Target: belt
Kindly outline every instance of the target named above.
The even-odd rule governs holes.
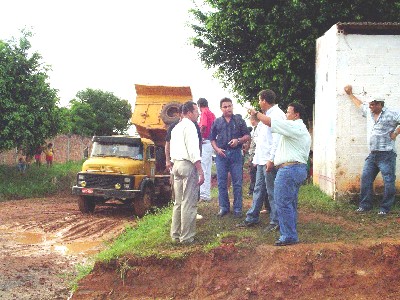
[[[301,164],[303,163],[296,161],[294,162],[289,162],[283,163],[279,165],[278,164],[275,168],[277,169],[287,166]]]

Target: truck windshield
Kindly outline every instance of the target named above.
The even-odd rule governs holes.
[[[143,159],[143,146],[141,145],[114,144],[94,142],[92,148],[91,157],[101,157],[108,156],[119,157],[123,157],[141,160]]]

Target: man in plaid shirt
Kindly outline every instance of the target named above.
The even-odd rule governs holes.
[[[347,85],[344,89],[356,106],[362,109],[362,115],[367,118],[367,125],[368,135],[367,139],[370,150],[370,153],[366,159],[363,169],[361,180],[360,202],[359,207],[355,212],[365,212],[372,209],[372,205],[373,183],[378,173],[381,172],[384,182],[384,194],[378,214],[383,216],[388,213],[395,200],[395,195],[396,191],[395,184],[396,156],[395,141],[400,132],[399,123],[400,125],[400,112],[384,107],[384,99],[375,99],[368,103],[360,101],[352,92],[352,86]],[[367,105],[371,111],[368,113]]]

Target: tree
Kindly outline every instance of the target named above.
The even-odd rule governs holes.
[[[190,11],[195,19],[191,26],[195,34],[191,42],[199,51],[200,58],[208,68],[216,68],[215,75],[221,80],[225,87],[230,86],[238,98],[239,103],[250,102],[254,105],[258,102],[257,94],[261,89],[270,88],[278,94],[282,108],[292,101],[302,102],[311,114],[314,101],[315,47],[317,38],[338,22],[397,22],[400,18],[400,1],[356,0],[342,0],[338,1],[322,0],[204,0],[205,6],[200,6]]]
[[[27,154],[32,154],[36,146],[42,144],[46,139],[55,135],[59,129],[58,125],[57,102],[58,104],[57,91],[51,88],[48,82],[48,77],[47,73],[51,68],[41,62],[42,56],[37,52],[32,52],[30,43],[28,39],[32,36],[32,32],[22,30],[20,40],[0,41],[0,151],[9,150],[15,147],[23,150]]]
[[[129,122],[132,112],[131,106],[127,100],[121,100],[112,93],[99,90],[95,90],[88,88],[87,90],[77,92],[76,98],[70,101],[71,107],[70,111],[71,123],[71,132],[77,134],[88,136],[97,135],[125,134],[131,124]]]

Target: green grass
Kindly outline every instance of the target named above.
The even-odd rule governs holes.
[[[167,251],[171,249],[171,240],[169,236],[169,232],[172,210],[170,206],[159,210],[153,214],[148,214],[138,221],[136,227],[127,227],[123,233],[111,244],[109,248],[103,251],[97,255],[97,259],[101,261],[109,261],[120,257],[127,254],[143,257],[144,256],[161,255],[163,251]]]
[[[62,164],[55,163],[50,169],[45,166],[39,167],[35,165],[30,166],[23,175],[19,173],[15,166],[0,165],[0,201],[11,199],[20,199],[25,198],[40,197],[56,193],[56,192],[69,189],[75,180],[77,172],[81,169],[82,163],[81,161],[77,162],[70,162]]]

